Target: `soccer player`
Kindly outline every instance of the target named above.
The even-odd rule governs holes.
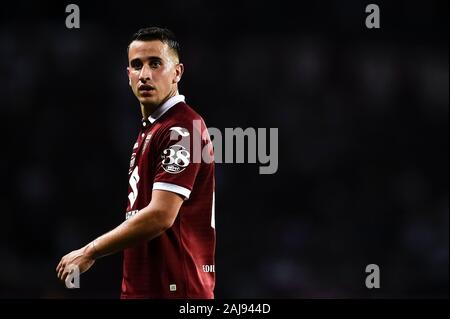
[[[128,48],[128,69],[129,84],[139,102],[142,114],[142,126],[132,152],[129,173],[129,190],[125,221],[116,228],[97,238],[85,246],[64,256],[56,268],[58,279],[65,280],[73,267],[78,267],[80,273],[87,271],[98,258],[123,250],[124,254],[121,298],[214,298],[215,274],[214,260],[215,256],[214,179],[214,164],[212,144],[203,119],[185,103],[185,96],[178,94],[178,83],[181,79],[184,67],[179,60],[179,45],[171,30],[155,27],[140,30],[134,34]]]

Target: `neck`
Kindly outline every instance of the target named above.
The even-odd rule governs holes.
[[[177,89],[173,91],[172,90],[162,102],[161,100],[161,103],[157,105],[146,105],[140,104],[141,110],[142,115],[144,119],[146,119],[155,111],[169,99],[174,96],[179,94]]]

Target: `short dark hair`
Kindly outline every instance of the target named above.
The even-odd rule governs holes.
[[[180,58],[180,46],[176,38],[174,33],[170,30],[166,28],[154,27],[145,27],[147,28],[142,28],[135,33],[133,35],[130,40],[127,50],[129,50],[130,44],[134,41],[147,41],[158,40],[162,42],[167,44],[176,54],[179,60]]]

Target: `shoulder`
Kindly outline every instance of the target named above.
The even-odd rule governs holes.
[[[163,119],[161,119],[161,127],[163,131],[169,130],[174,127],[182,127],[187,129],[190,131],[194,129],[199,126],[205,127],[203,118],[190,106],[184,102],[180,102],[171,108],[165,115]]]
[[[203,122],[203,118],[190,106],[184,102],[180,102],[172,108],[171,113],[169,118],[175,121],[181,122],[183,121],[202,120]]]

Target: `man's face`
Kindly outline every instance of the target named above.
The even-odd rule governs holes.
[[[156,39],[151,41],[133,41],[129,47],[128,58],[129,64],[127,68],[129,79],[129,83],[136,97],[143,106],[154,107],[158,106],[177,92],[177,83],[180,81],[183,70],[183,65],[179,63],[176,55],[167,44]]]

